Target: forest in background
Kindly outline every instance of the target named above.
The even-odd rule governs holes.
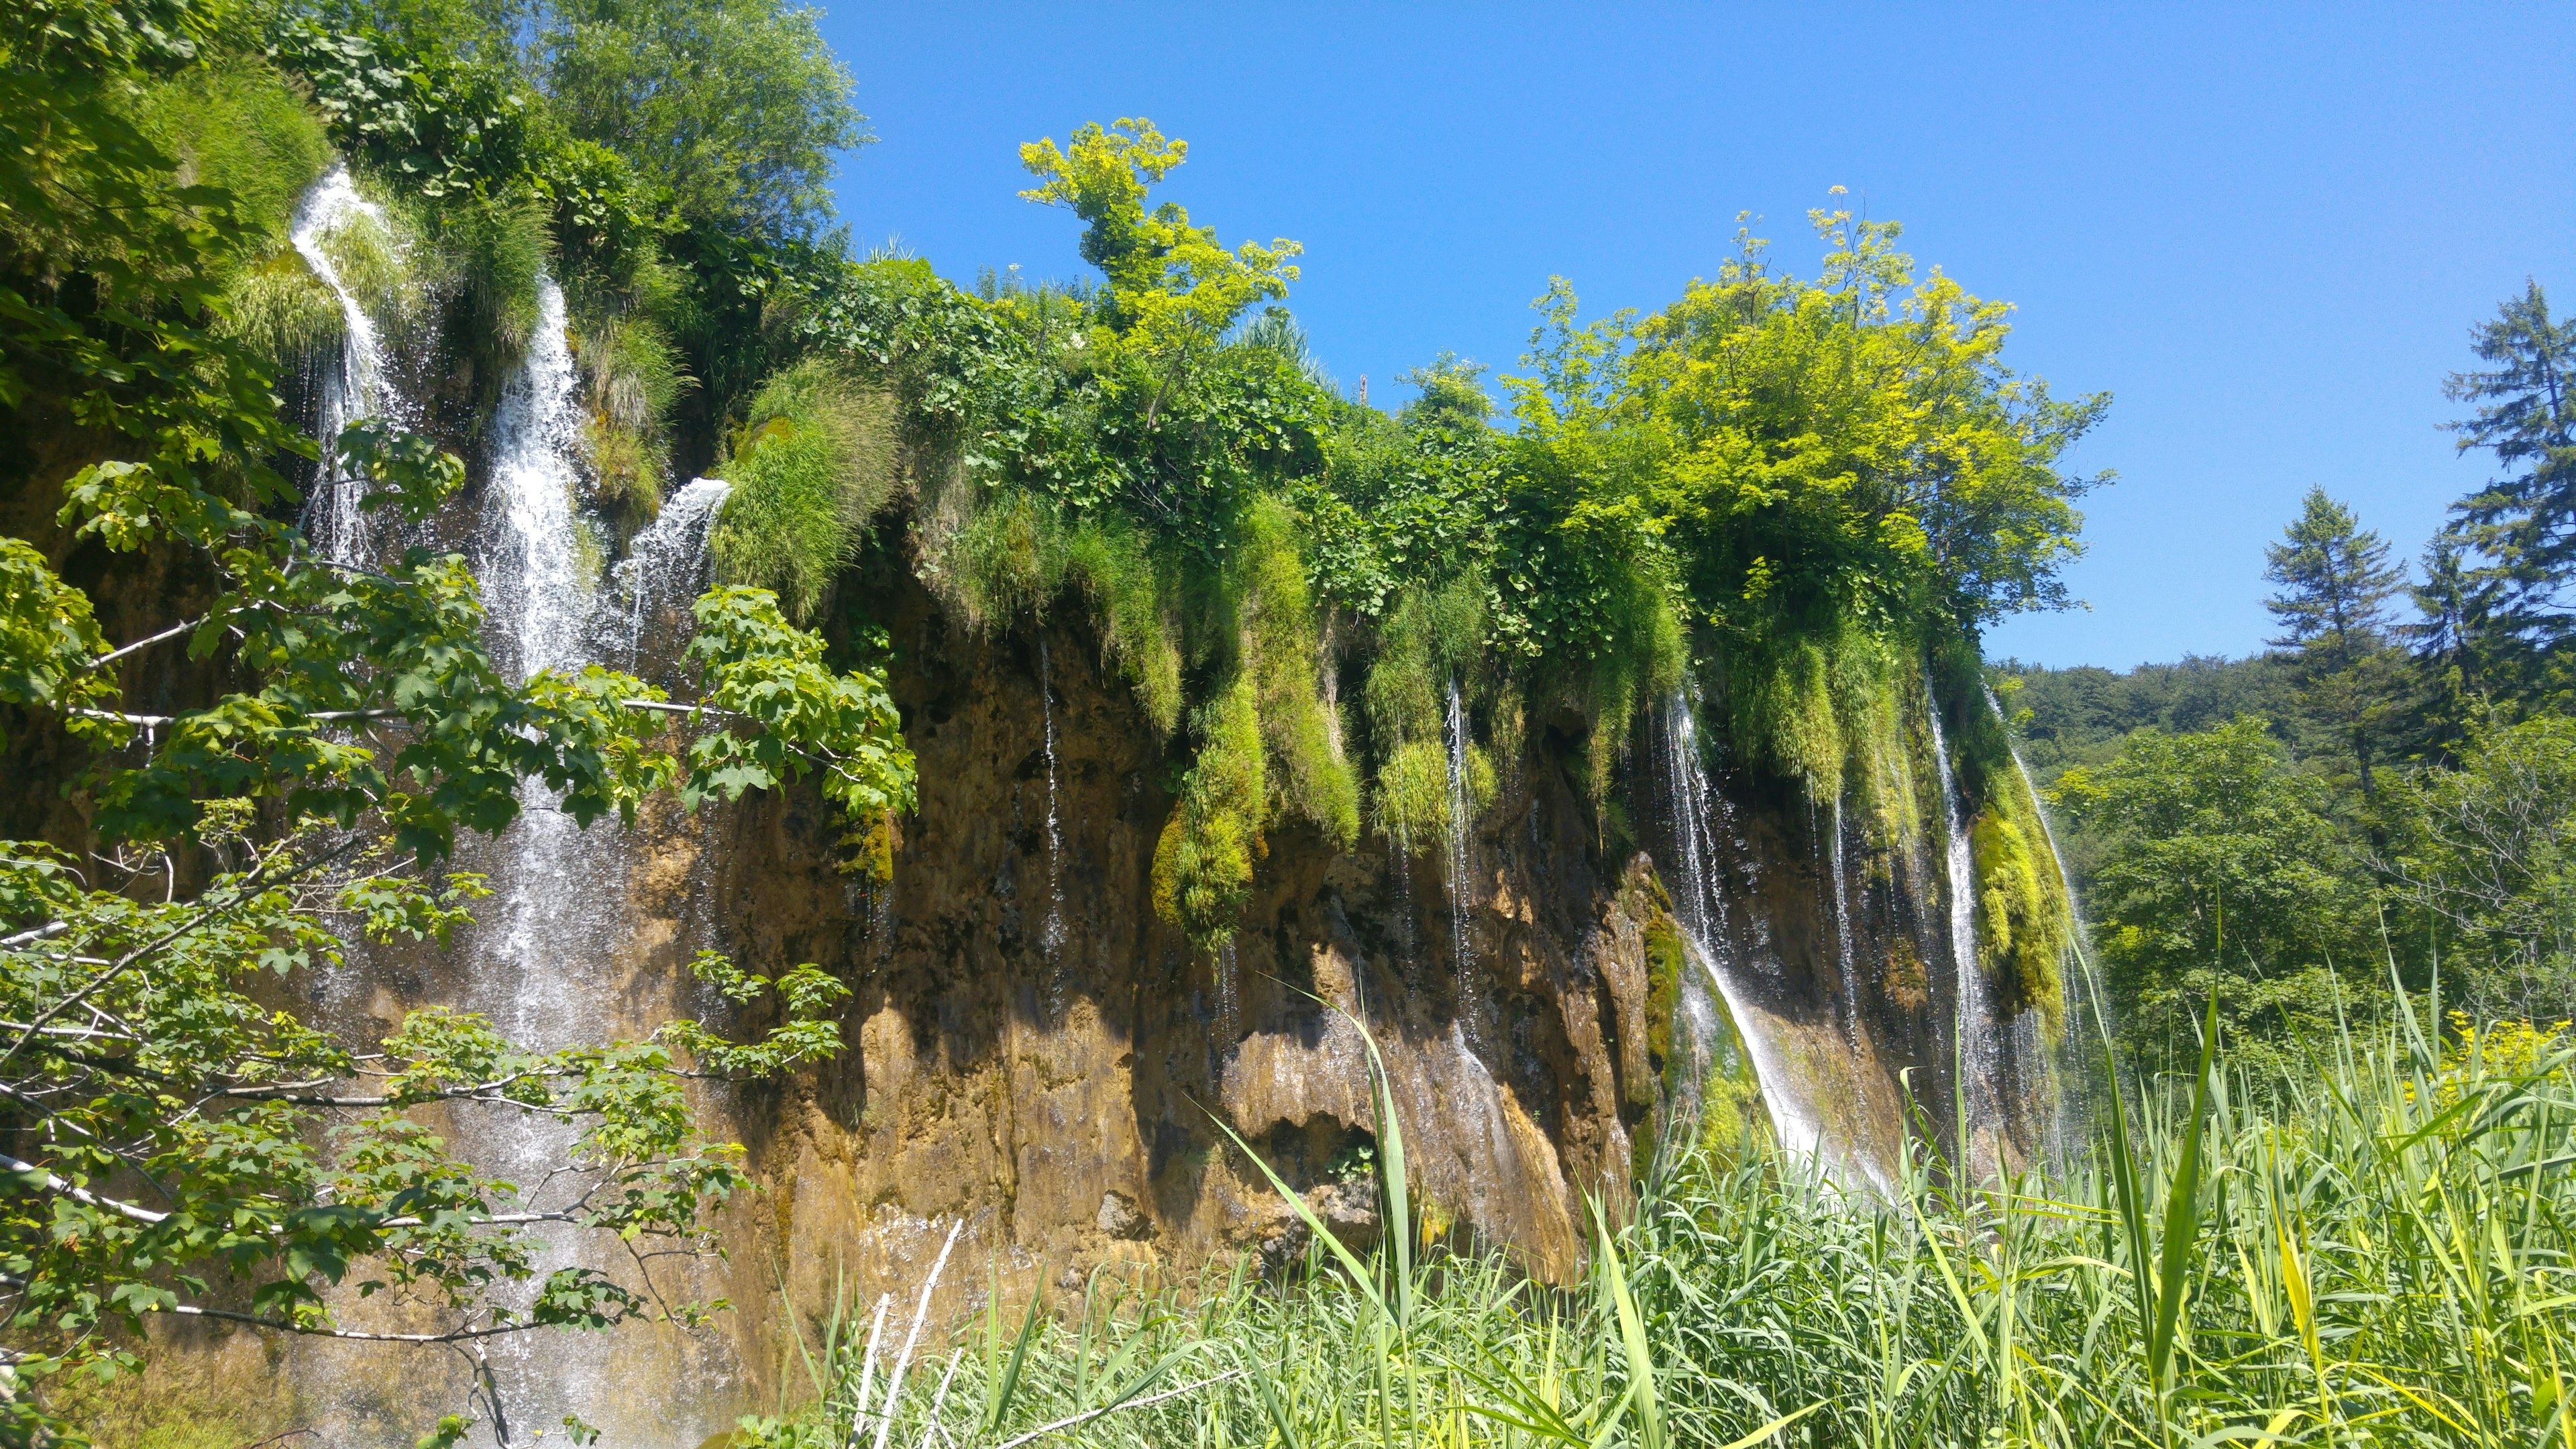
[[[2496,476],[2463,500],[2411,568],[2324,487],[2313,488],[2267,553],[2272,649],[2243,659],[2200,657],[2120,671],[1994,663],[1988,668],[2033,773],[2067,823],[2062,841],[2093,917],[2093,939],[2132,1047],[2170,1051],[2213,992],[2244,1046],[2289,1068],[2345,1016],[2377,1018],[2396,982],[2465,1022],[2511,1017],[2556,1031],[2576,1010],[2576,863],[2568,855],[2576,814],[2576,735],[2566,643],[2576,625],[2576,403],[2567,393],[2576,335],[2535,282],[2470,331],[2468,366],[2442,384],[2464,414],[2453,426],[2460,449],[2489,458]]]

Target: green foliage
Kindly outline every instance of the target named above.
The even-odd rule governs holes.
[[[852,104],[853,80],[819,35],[817,11],[768,0],[729,4],[727,0],[558,0],[544,8],[533,57],[569,132],[627,158],[647,184],[668,191],[687,220],[767,239],[803,238],[818,231],[831,214],[830,183],[835,156],[869,139],[864,120]]]
[[[809,621],[820,609],[838,571],[852,557],[864,528],[893,493],[896,481],[890,400],[857,384],[832,364],[812,359],[771,379],[752,400],[750,418],[718,474],[733,484],[711,542],[720,572],[730,582],[774,590],[792,618]]]
[[[2385,604],[2403,587],[2404,570],[2388,565],[2388,545],[2376,533],[2361,529],[2349,510],[2313,487],[2280,544],[2268,546],[2266,578],[2277,586],[2266,605],[2285,630],[2273,643],[2293,651],[2301,681],[2300,704],[2310,717],[2341,738],[2355,766],[2365,801],[2375,794],[2374,762],[2390,753],[2387,736],[2404,703],[2404,655],[2394,644]]]
[[[2110,764],[2066,770],[2048,795],[2103,840],[2089,900],[2096,918],[2095,939],[2124,1029],[2140,1053],[2158,1059],[2187,1040],[2197,1001],[2216,993],[2232,1030],[2249,1051],[2313,1038],[2335,1021],[2338,967],[2349,980],[2380,958],[2370,900],[2329,817],[2322,783],[2293,769],[2258,718],[2246,717],[2197,735],[2172,735],[2150,728],[2133,733]]]
[[[1150,188],[1186,159],[1187,142],[1166,139],[1147,118],[1130,118],[1107,128],[1087,122],[1061,150],[1051,138],[1021,146],[1021,164],[1042,183],[1020,194],[1027,200],[1066,207],[1087,223],[1080,254],[1105,274],[1109,285],[1099,314],[1125,349],[1166,370],[1184,364],[1212,347],[1245,310],[1258,302],[1283,298],[1299,269],[1288,260],[1303,252],[1300,243],[1276,238],[1267,248],[1248,241],[1230,253],[1217,242],[1214,228],[1194,226],[1178,203],[1166,202],[1149,213],[1144,202]],[[1154,407],[1148,405],[1146,426],[1153,427]]]
[[[2557,714],[2511,723],[2495,718],[2473,722],[2455,769],[2423,771],[2391,787],[2384,812],[2390,835],[2387,862],[2401,939],[2430,943],[2445,1000],[2462,1000],[2483,1020],[2509,1012],[2545,1022],[2576,1013],[2576,883],[2568,853],[2576,837],[2576,722]]]
[[[299,198],[324,169],[329,157],[324,130],[285,76],[263,61],[247,56],[228,56],[147,87],[137,107],[140,129],[178,162],[179,180],[219,188],[234,198],[234,209],[260,242],[273,247],[284,241]]]
[[[2487,448],[2509,472],[2455,505],[2453,534],[2482,557],[2482,571],[2497,590],[2491,615],[2484,623],[2501,645],[2514,641],[2546,647],[2566,634],[2569,619],[2557,597],[2563,582],[2576,569],[2576,392],[2569,383],[2576,366],[2576,324],[2554,319],[2540,284],[2531,280],[2522,296],[2508,299],[2474,331],[2474,351],[2490,368],[2451,375],[2446,391],[2453,400],[2475,405],[2472,416],[2453,425],[2460,449]]]
[[[347,321],[338,300],[296,251],[279,248],[262,261],[240,268],[227,287],[223,304],[223,331],[238,339],[274,373],[284,375],[342,343]]]
[[[578,322],[575,349],[585,386],[586,430],[597,498],[640,519],[654,516],[666,488],[669,462],[664,426],[673,405],[695,381],[686,374],[663,318],[677,310],[679,279],[653,254],[631,257],[625,280],[593,279],[572,302]]]

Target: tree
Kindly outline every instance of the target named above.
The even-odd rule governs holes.
[[[671,193],[686,220],[767,240],[809,238],[830,218],[832,168],[837,154],[869,140],[865,118],[853,105],[853,80],[819,35],[816,12],[771,0],[562,0],[545,8],[536,47],[539,73],[575,135],[612,147]]]
[[[1086,122],[1061,149],[1051,137],[1021,146],[1022,165],[1042,183],[1019,194],[1026,200],[1069,208],[1087,224],[1079,250],[1108,280],[1101,316],[1129,353],[1152,364],[1162,379],[1146,408],[1146,427],[1153,428],[1165,392],[1179,375],[1211,351],[1245,310],[1257,302],[1282,298],[1300,270],[1289,260],[1303,252],[1300,243],[1279,237],[1265,247],[1248,240],[1231,252],[1218,243],[1215,228],[1193,225],[1185,209],[1172,201],[1146,211],[1147,192],[1187,159],[1187,142],[1163,136],[1148,118],[1122,118],[1109,128]]]
[[[2546,648],[2565,635],[2571,623],[2562,592],[2576,577],[2576,374],[2576,322],[2553,320],[2542,288],[2535,280],[2472,332],[2474,352],[2490,369],[2452,374],[2445,394],[2475,407],[2472,415],[2451,425],[2461,451],[2488,448],[2508,473],[2453,506],[2461,531],[2504,587],[2492,626]]]
[[[2552,713],[2509,724],[2491,715],[2471,720],[2458,768],[2426,771],[2392,791],[2390,815],[2397,827],[2386,869],[2438,950],[2447,997],[2460,999],[2483,1020],[2508,1011],[2536,1022],[2576,1014],[2576,722]]]
[[[2352,854],[2335,830],[2322,782],[2293,768],[2261,718],[2246,716],[2200,734],[2170,734],[2152,727],[2132,732],[2110,763],[2067,769],[2047,796],[2101,841],[2089,901],[2096,918],[2096,939],[2122,1023],[2137,1047],[2158,1054],[2188,1041],[2199,1002],[2216,990],[2238,1039],[2282,1045],[2332,1022],[2336,986],[2329,969],[2352,966],[2344,987],[2371,980],[2370,898]]]
[[[880,679],[827,669],[820,639],[787,626],[767,593],[720,589],[697,602],[688,701],[600,668],[511,680],[484,651],[478,590],[462,559],[415,548],[381,570],[325,562],[282,516],[293,498],[278,462],[316,449],[287,428],[263,363],[225,328],[221,286],[240,231],[233,197],[180,182],[179,163],[126,121],[121,101],[142,76],[183,72],[213,48],[213,18],[183,0],[35,0],[0,44],[0,311],[0,398],[14,429],[94,451],[70,476],[12,469],[14,485],[60,491],[57,544],[149,559],[212,590],[201,613],[112,646],[92,597],[29,540],[0,538],[0,727],[79,751],[96,839],[87,859],[44,841],[0,842],[0,1443],[81,1443],[49,1408],[51,1379],[74,1369],[136,1366],[144,1325],[162,1314],[240,1320],[282,1332],[351,1338],[325,1298],[333,1284],[410,1301],[426,1323],[410,1340],[473,1354],[498,1335],[710,1311],[583,1268],[535,1277],[535,1230],[703,1244],[715,1209],[746,1184],[739,1147],[703,1138],[681,1096],[685,1076],[767,1076],[836,1051],[838,982],[809,966],[763,980],[709,953],[697,973],[733,1004],[775,998],[769,1031],[738,1041],[699,1021],[672,1022],[646,1040],[524,1051],[476,1016],[428,1006],[379,1044],[341,1041],[271,983],[335,960],[348,936],[444,940],[484,887],[444,868],[459,832],[505,828],[533,779],[583,825],[672,793],[685,805],[808,780],[846,816],[868,819],[909,805],[913,765]],[[533,1202],[449,1151],[421,1116],[542,1110],[579,1125],[569,1196]],[[463,465],[416,435],[364,422],[331,441],[346,474],[370,480],[365,506],[422,520],[463,483]],[[218,684],[163,716],[127,708],[119,675],[147,651],[185,649]],[[481,1411],[502,1413],[486,1374]]]
[[[2361,529],[2351,511],[2314,486],[2304,498],[2301,515],[2288,526],[2282,542],[2267,546],[2266,578],[2276,589],[2265,605],[2284,629],[2270,643],[2297,652],[2302,677],[2301,705],[2341,734],[2354,761],[2365,802],[2375,799],[2374,760],[2380,734],[2399,703],[2399,653],[2391,646],[2387,603],[2404,585],[2403,569],[2388,564],[2389,546],[2377,533]]]

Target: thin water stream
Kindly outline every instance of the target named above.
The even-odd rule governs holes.
[[[367,515],[359,506],[363,483],[341,471],[334,448],[342,428],[361,419],[386,415],[390,401],[382,331],[352,290],[328,244],[336,235],[359,227],[375,230],[375,244],[390,248],[393,239],[382,210],[359,193],[345,164],[334,165],[302,198],[290,226],[290,244],[340,304],[344,337],[337,357],[322,369],[317,439],[324,450],[319,483],[308,502],[305,532],[333,562],[360,562],[373,550]]]
[[[1469,850],[1473,808],[1468,778],[1468,727],[1457,678],[1452,675],[1447,687],[1445,732],[1448,801],[1445,832],[1448,880],[1448,900],[1457,983],[1457,1018],[1463,1026],[1465,1041],[1472,1047],[1479,1039],[1480,994],[1471,943],[1472,867]]]
[[[1974,851],[1948,751],[1940,704],[1926,683],[1926,704],[1947,832],[1946,881],[1954,989],[1955,1074],[1963,1125],[1972,1140],[1997,1125],[1998,1113],[1991,1086],[1998,1064],[1990,1023],[1985,980],[1978,952],[1975,918]],[[1967,1153],[1971,1144],[1962,1142],[1960,1151]]]

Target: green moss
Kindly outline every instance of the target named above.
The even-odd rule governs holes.
[[[1404,850],[1423,849],[1445,839],[1451,826],[1452,800],[1448,753],[1444,742],[1428,738],[1400,746],[1379,771],[1373,814],[1378,827]],[[1470,815],[1489,809],[1498,791],[1498,776],[1487,752],[1471,741],[1464,763]]]
[[[689,381],[682,372],[674,348],[661,326],[649,316],[631,311],[598,319],[579,329],[574,343],[585,386],[586,430],[598,498],[645,520],[652,518],[667,487],[668,459],[662,432],[663,417]]]
[[[524,357],[538,319],[538,283],[550,250],[546,211],[537,197],[514,196],[419,206],[423,229],[432,240],[455,310],[451,325],[484,388],[495,388]]]
[[[733,485],[710,541],[719,573],[726,582],[773,589],[790,618],[802,624],[816,615],[837,572],[853,555],[861,532],[894,491],[893,402],[887,395],[858,385],[827,364],[809,361],[772,379],[754,396],[748,421],[718,473]]]
[[[1198,725],[1203,743],[1186,777],[1179,800],[1158,841],[1152,872],[1152,896],[1158,916],[1181,929],[1200,949],[1215,950],[1233,937],[1250,894],[1256,864],[1267,852],[1264,835],[1267,782],[1257,691],[1249,672],[1239,672],[1232,685],[1203,711]]]
[[[1710,1001],[1714,1023],[1714,1038],[1709,1044],[1709,1064],[1701,1084],[1698,1144],[1711,1160],[1723,1164],[1736,1162],[1770,1145],[1769,1120],[1760,1104],[1761,1085],[1740,1031],[1725,1000],[1712,991]]]
[[[2053,1040],[2064,1015],[2061,958],[2068,945],[2069,919],[2055,865],[2046,859],[2044,839],[2004,808],[1979,813],[1970,826],[1978,902],[1977,930],[1981,962],[1998,994],[1998,1005],[2007,1015],[2037,1007]]]
[[[1295,521],[1283,503],[1265,497],[1248,512],[1245,546],[1237,553],[1242,599],[1237,611],[1245,666],[1254,675],[1264,737],[1278,766],[1277,783],[1285,809],[1312,822],[1341,849],[1356,844],[1359,832],[1359,790],[1356,774],[1334,744],[1336,732],[1321,695],[1321,670],[1330,666],[1323,656],[1305,568],[1296,544]]]
[[[1177,725],[1183,705],[1181,645],[1169,588],[1149,553],[1147,536],[1120,517],[1088,518],[1071,530],[1066,542],[1064,576],[1078,588],[1089,607],[1107,659],[1128,682],[1158,733],[1169,734]]]

